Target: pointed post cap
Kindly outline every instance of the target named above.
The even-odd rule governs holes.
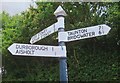
[[[61,16],[67,16],[66,12],[65,12],[61,6],[60,6],[55,10],[54,14],[56,17]]]

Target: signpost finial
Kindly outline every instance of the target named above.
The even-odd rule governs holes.
[[[64,16],[67,16],[66,12],[65,12],[61,6],[60,6],[55,10],[54,15],[56,16],[60,16],[58,15],[62,16],[60,15]]]

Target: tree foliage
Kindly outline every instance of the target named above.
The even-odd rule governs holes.
[[[120,69],[118,61],[119,56],[120,38],[120,31],[119,27],[120,27],[119,23],[120,15],[120,4],[118,3],[94,3],[90,2],[84,3],[80,2],[80,3],[76,2],[62,3],[48,3],[37,2],[37,8],[33,8],[32,6],[26,11],[21,14],[22,15],[8,16],[10,15],[4,12],[2,14],[2,29],[3,27],[2,34],[2,49],[3,65],[6,72],[3,72],[3,81],[54,81],[58,81],[59,79],[59,58],[53,58],[31,57],[23,57],[13,56],[8,52],[7,48],[13,43],[29,43],[31,37],[40,31],[51,25],[57,21],[55,15],[54,17],[53,13],[58,6],[58,5],[62,5],[64,9],[68,15],[65,18],[65,29],[66,31],[75,29],[80,28],[102,24],[106,24],[110,26],[112,28],[110,32],[107,36],[104,36],[87,39],[72,42],[66,43],[67,49],[68,76],[69,80],[70,81],[107,81],[112,80],[116,81],[119,80],[118,75],[118,70]],[[41,40],[34,44],[58,45],[57,34],[58,33],[55,33]]]

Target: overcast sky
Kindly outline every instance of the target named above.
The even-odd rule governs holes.
[[[36,7],[36,5],[34,1],[32,0],[4,0],[0,1],[0,6],[2,6],[2,8],[0,7],[1,8],[0,11],[1,13],[1,11],[5,11],[9,13],[11,16],[16,14],[20,14],[19,13],[26,10],[30,5],[31,3],[31,5]]]

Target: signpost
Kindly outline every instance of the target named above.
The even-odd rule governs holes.
[[[38,45],[24,44],[15,43],[11,45],[8,49],[12,54],[12,55],[27,56],[34,56],[49,57],[66,57],[66,47],[64,46],[52,46],[42,45]]]
[[[54,13],[54,14],[57,18],[59,26],[58,32],[64,32],[64,16],[66,16],[67,15],[65,11],[63,10],[61,6],[59,6]],[[60,69],[60,81],[63,82],[64,80],[64,83],[67,83],[68,79],[67,68],[66,57],[63,58],[63,57],[59,59]],[[60,41],[58,42],[59,46],[65,46],[65,43],[62,41]]]
[[[31,38],[30,43],[32,44],[48,36],[57,31],[58,31],[58,28],[59,26],[57,22],[53,24],[47,28],[41,31],[35,35]]]
[[[64,42],[66,42],[78,40],[82,39],[95,37],[98,36],[107,35],[111,28],[108,26],[104,24],[90,27],[78,29],[64,32],[64,27],[65,29],[64,22],[64,16],[66,16],[67,15],[65,11],[63,10],[61,6],[59,6],[54,13],[54,14],[57,18],[58,22],[57,22],[43,30],[32,37],[30,41],[31,44],[23,44],[15,43],[11,45],[8,49],[12,54],[12,55],[33,56],[50,57],[57,57],[59,58],[60,68],[60,81],[66,83],[68,82],[67,68],[66,57],[67,59],[66,54],[66,47]],[[58,31],[58,42],[59,46],[55,46],[39,45],[31,45],[34,43],[46,37],[55,32]]]
[[[108,26],[104,24],[100,25],[84,28],[78,29],[64,32],[59,32],[59,33],[58,37],[59,41],[62,41],[66,42],[78,40],[82,39],[95,37],[98,36],[107,35],[111,28]]]

